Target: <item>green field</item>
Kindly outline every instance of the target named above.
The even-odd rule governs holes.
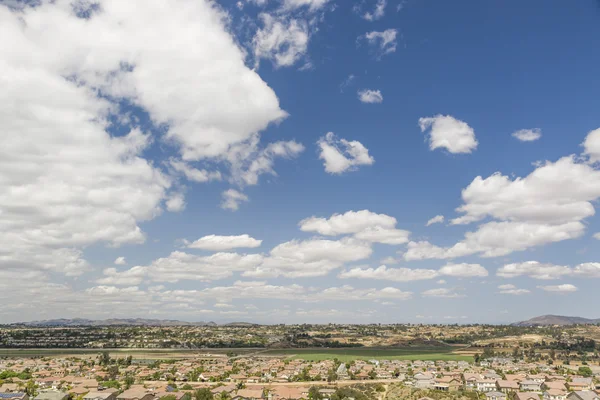
[[[0,358],[7,357],[50,357],[73,356],[81,356],[94,357],[101,352],[108,351],[111,357],[125,357],[130,355],[136,359],[179,359],[210,355],[217,356],[221,356],[231,351],[239,355],[253,353],[260,349],[239,348],[233,349],[200,349],[196,350],[182,349],[146,349],[142,348],[138,349],[95,349],[87,348],[43,349],[45,348],[36,349],[0,348]]]
[[[410,348],[335,348],[317,349],[313,348],[309,349],[285,349],[269,350],[260,354],[273,356],[282,355],[294,359],[302,359],[310,361],[318,361],[336,358],[343,362],[359,359],[365,360],[374,359],[403,360],[440,360],[447,361],[451,360],[458,361],[473,361],[472,357],[453,353],[453,348],[449,347],[412,347]]]

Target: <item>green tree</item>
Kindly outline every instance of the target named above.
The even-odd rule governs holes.
[[[322,396],[320,392],[319,391],[318,387],[314,386],[311,386],[309,389],[308,396],[309,400],[321,400],[322,398]]]
[[[581,366],[583,367],[579,367],[578,372],[581,376],[587,377],[591,377],[593,374],[593,372],[590,367],[586,366]]]
[[[25,390],[25,391],[30,398],[35,397],[37,394],[37,386],[36,386],[34,381],[33,380],[29,380],[26,385]]]
[[[162,397],[160,397],[160,400],[177,400],[176,396],[174,395],[166,395]]]
[[[125,388],[128,389],[135,383],[135,380],[133,376],[129,375],[127,375],[124,379]]]
[[[194,393],[194,400],[213,400],[214,397],[213,394],[209,388],[203,388],[196,390]]]

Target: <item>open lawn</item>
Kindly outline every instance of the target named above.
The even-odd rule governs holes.
[[[412,348],[323,348],[301,349],[275,349],[262,352],[261,355],[277,356],[278,355],[286,355],[290,358],[295,359],[302,359],[312,361],[318,361],[337,358],[341,361],[346,362],[358,359],[367,360],[371,359],[406,360],[437,360],[472,361],[473,357],[453,353],[453,349],[449,347],[414,347]]]
[[[26,357],[62,357],[66,356],[89,357],[95,357],[100,353],[106,351],[114,358],[131,356],[135,359],[179,359],[201,357],[217,357],[224,356],[229,352],[233,352],[239,355],[257,352],[257,349],[242,348],[230,349],[200,349],[196,350],[182,349],[100,349],[77,348],[61,349],[12,349],[2,348],[0,351],[0,358],[7,357],[25,358]]]

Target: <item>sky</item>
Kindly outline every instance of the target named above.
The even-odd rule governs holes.
[[[600,79],[600,5],[599,1],[517,0],[492,1],[374,0],[44,0],[34,1],[0,0],[0,247],[0,323],[58,318],[162,318],[196,321],[276,323],[508,323],[550,313],[599,318],[595,301],[600,275],[600,222],[595,214],[600,194]]]

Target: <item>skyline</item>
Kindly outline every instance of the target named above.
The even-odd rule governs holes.
[[[598,1],[464,2],[458,5],[430,1],[248,0],[244,1],[164,0],[33,1],[0,0],[0,34],[9,39],[0,42],[0,185],[0,296],[4,310],[0,323],[59,318],[148,318],[199,321],[394,323],[511,323],[546,314],[596,318],[592,299],[600,274],[600,225],[595,214],[600,192],[600,122],[596,97],[600,87],[595,67],[600,61],[600,9]]]

